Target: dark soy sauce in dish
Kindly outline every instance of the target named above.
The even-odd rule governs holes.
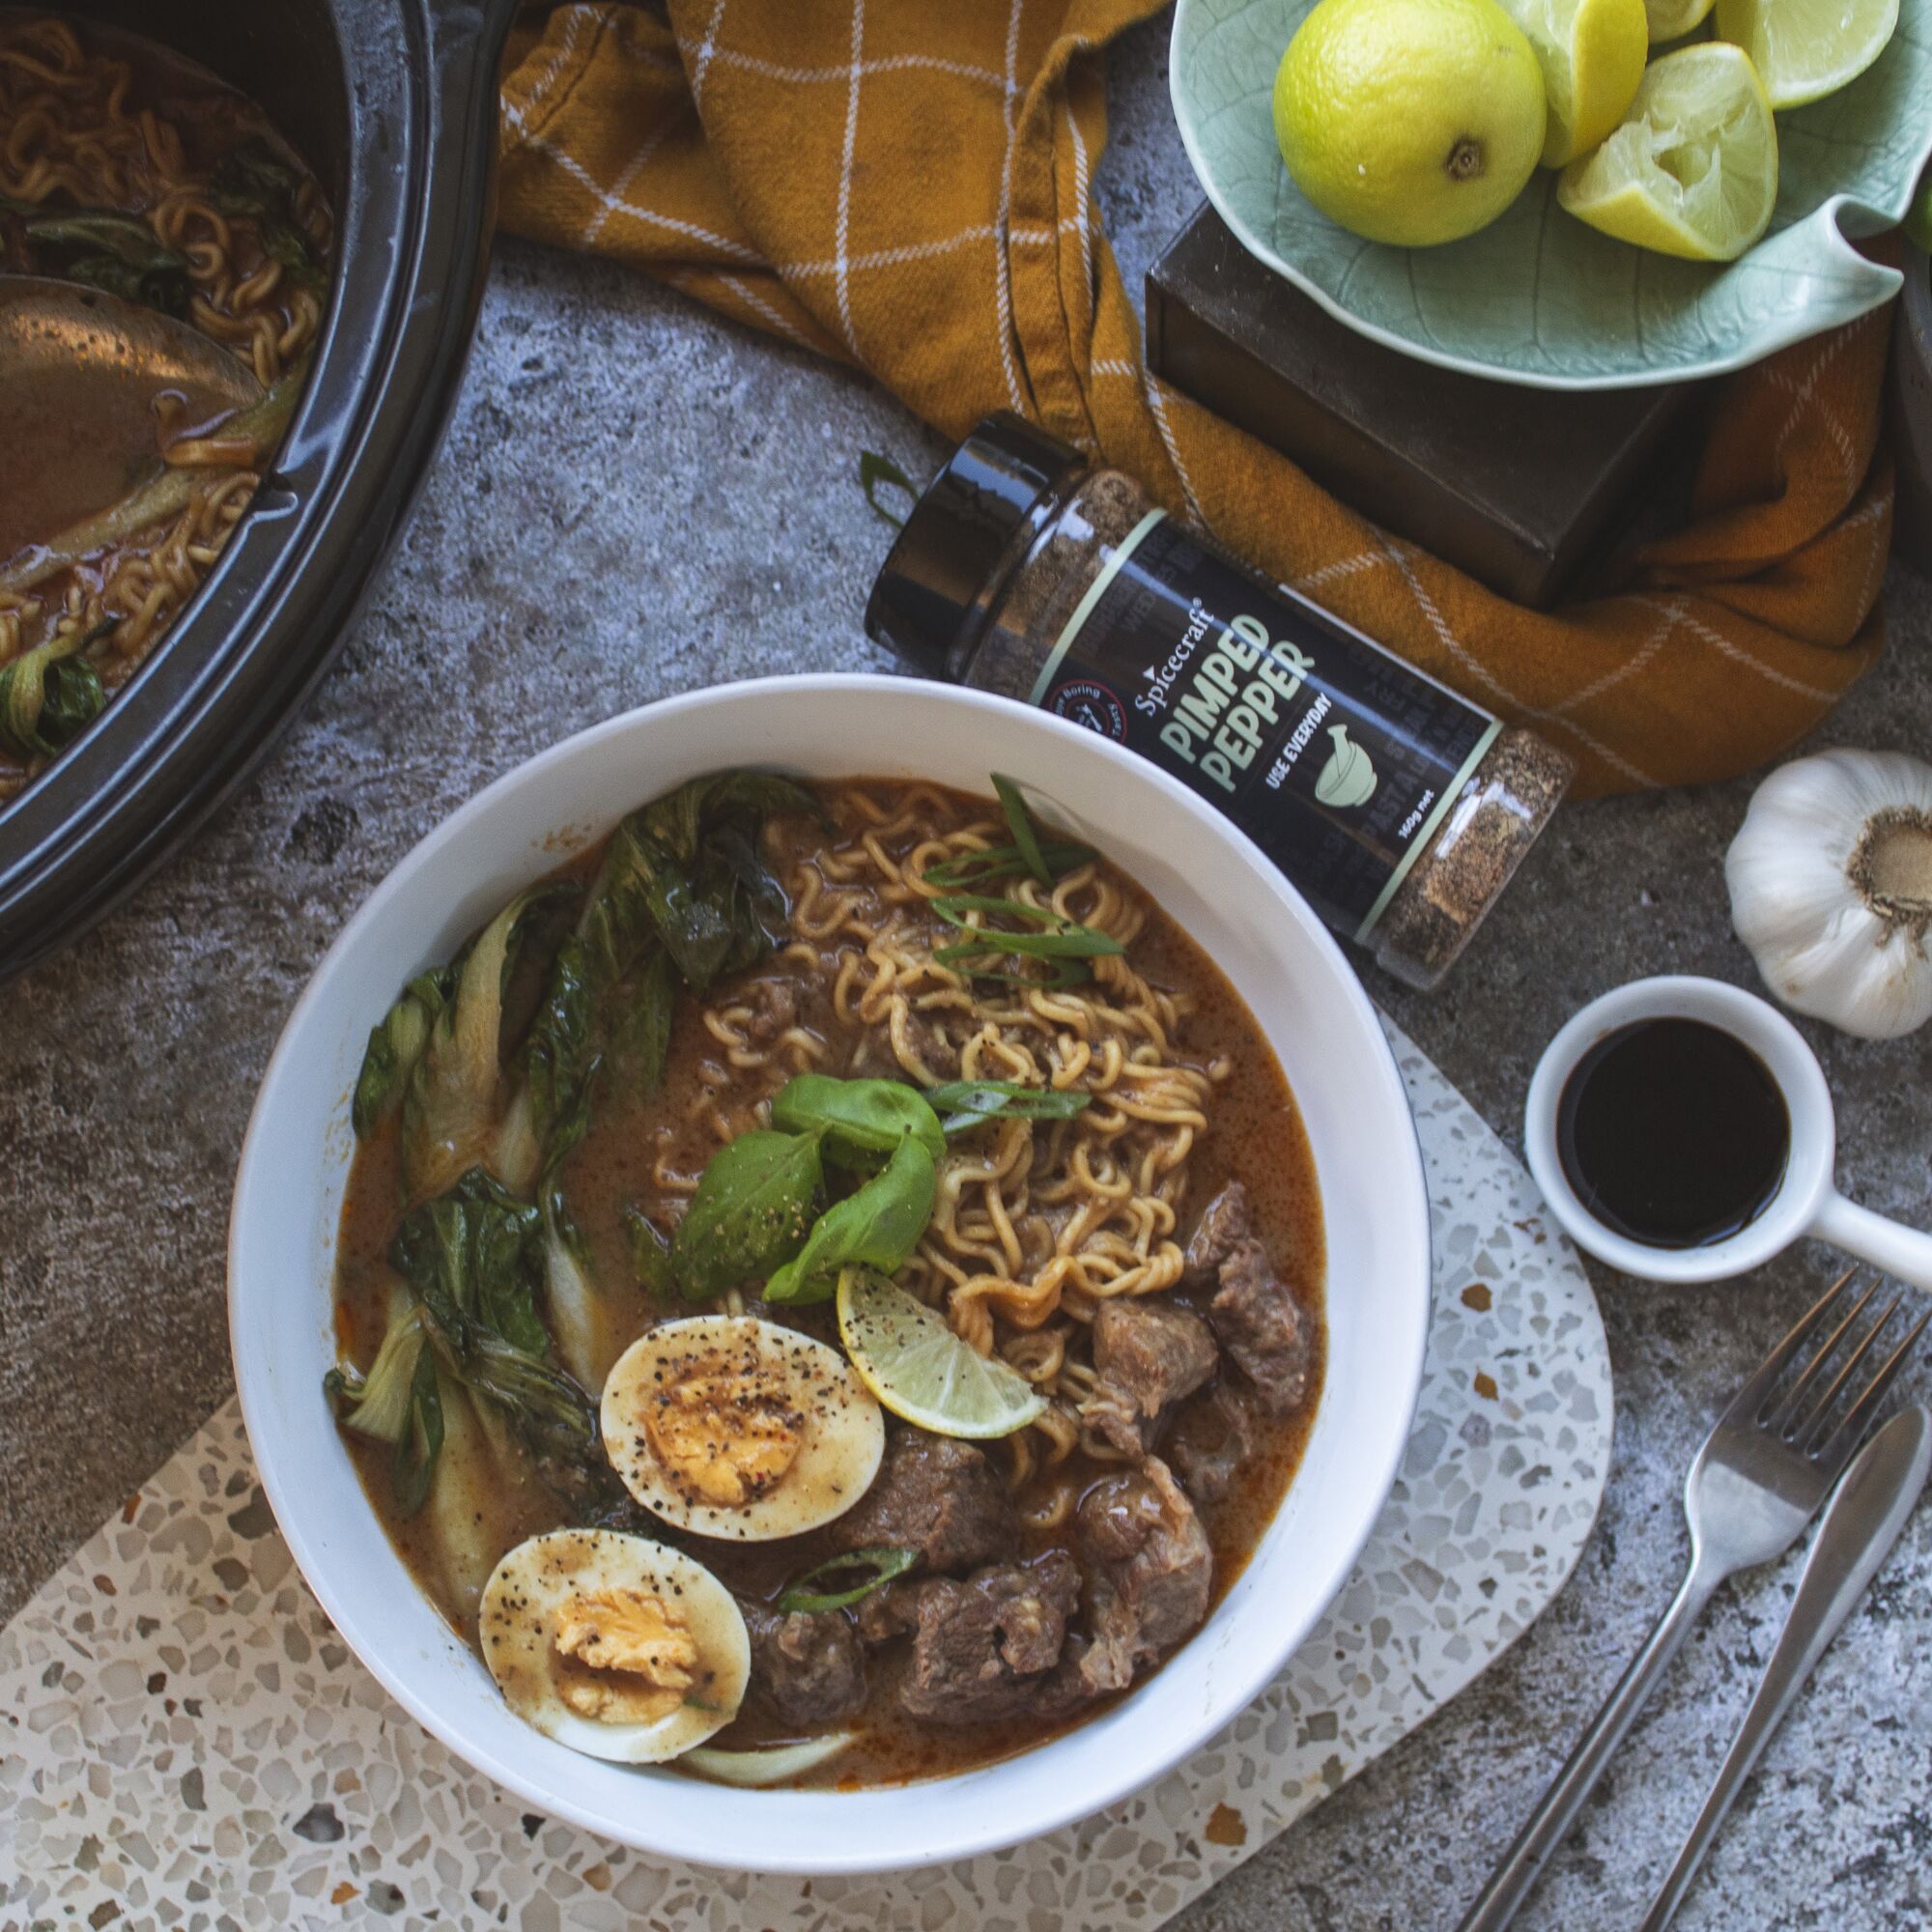
[[[1565,1085],[1558,1106],[1557,1142],[1562,1169],[1587,1211],[1623,1237],[1660,1248],[1685,1249],[1715,1244],[1742,1231],[1768,1206],[1782,1180],[1790,1145],[1790,1121],[1783,1094],[1763,1061],[1734,1036],[1717,1027],[1683,1017],[1636,1021],[1605,1037],[1578,1062]]]

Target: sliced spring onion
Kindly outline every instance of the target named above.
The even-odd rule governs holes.
[[[889,1547],[871,1547],[836,1556],[805,1573],[788,1585],[777,1600],[776,1608],[782,1614],[826,1612],[849,1606],[908,1570],[919,1559],[917,1550]],[[810,1587],[821,1580],[835,1581],[839,1576],[858,1574],[861,1580],[846,1587],[822,1590]]]
[[[1088,958],[1123,953],[1122,943],[1102,931],[1068,921],[1050,909],[1031,906],[1013,900],[968,894],[950,894],[932,900],[932,908],[944,921],[967,933],[967,940],[936,951],[933,958],[942,963],[989,952],[1008,952],[1034,958]],[[972,924],[967,915],[975,912],[1028,921],[1041,928],[1032,933]]]
[[[1072,1118],[1091,1103],[1092,1094],[1085,1091],[1046,1089],[995,1080],[949,1082],[926,1092],[925,1100],[941,1117],[942,1130],[949,1136],[1001,1118],[1049,1120]]]
[[[1004,843],[965,852],[927,869],[923,876],[928,883],[950,890],[988,879],[1011,875],[1029,869],[1028,859],[1017,844]],[[1055,876],[1092,862],[1097,855],[1093,847],[1070,841],[1052,841],[1037,847],[1044,864]]]
[[[1027,990],[1051,990],[1083,984],[1092,978],[1091,968],[1081,959],[1041,962],[1046,970],[1038,975],[992,963],[1002,955],[981,952],[969,946],[949,947],[934,954],[937,963],[956,968],[975,980],[1006,982]]]
[[[1003,775],[995,773],[990,776],[995,792],[1012,835],[1013,841],[1029,871],[1041,887],[1052,888],[1055,876],[1042,853],[1038,838],[1017,782]]]
[[[802,1776],[845,1750],[855,1740],[857,1733],[842,1731],[790,1745],[746,1750],[699,1747],[683,1753],[678,1762],[717,1781],[743,1787],[763,1787],[778,1784]]]

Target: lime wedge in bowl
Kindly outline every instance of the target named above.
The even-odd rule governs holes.
[[[1623,121],[1595,151],[1568,164],[1558,182],[1558,201],[1567,212],[1605,234],[1655,251],[1694,260],[1734,261],[1764,234],[1776,206],[1778,171],[1777,141],[1771,103],[1749,57],[1734,43],[1716,42],[1690,45],[1652,62]]]
[[[1898,23],[1899,0],[1717,0],[1717,30],[1721,39],[1743,47],[1756,68],[1775,110],[1803,106],[1839,89],[1869,68],[1889,42]]]
[[[1644,0],[1501,0],[1504,8],[1530,42],[1544,76],[1547,111],[1542,164],[1557,168],[1595,147],[1619,125],[1641,81],[1650,42]]]
[[[988,1438],[1009,1435],[1042,1415],[1048,1404],[1024,1378],[1000,1360],[983,1357],[952,1331],[941,1315],[870,1269],[847,1268],[839,1276],[836,1310],[841,1338],[855,1372],[885,1408],[927,1432],[960,1437]]]
[[[1655,47],[1680,39],[1699,26],[1712,12],[1714,0],[1645,0],[1650,44]]]

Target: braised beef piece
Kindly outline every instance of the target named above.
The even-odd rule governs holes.
[[[1149,1456],[1139,1469],[1109,1476],[1087,1492],[1076,1511],[1076,1535],[1088,1564],[1088,1645],[1073,1665],[1081,1689],[1089,1695],[1124,1689],[1142,1665],[1152,1662],[1196,1629],[1207,1615],[1212,1577],[1212,1550],[1194,1508],[1162,1461]]]
[[[1255,1388],[1264,1411],[1278,1418],[1293,1412],[1307,1398],[1312,1342],[1308,1319],[1253,1232],[1251,1210],[1245,1187],[1232,1180],[1208,1204],[1187,1245],[1184,1280],[1196,1287],[1217,1284],[1208,1313],[1214,1335]]]
[[[745,990],[753,1014],[746,1029],[747,1039],[754,1046],[768,1046],[780,1038],[796,1024],[798,1016],[798,994],[793,982],[783,979],[761,979],[752,982]]]
[[[1264,1411],[1279,1419],[1300,1408],[1307,1396],[1311,1367],[1310,1323],[1287,1284],[1280,1279],[1261,1242],[1251,1239],[1238,1244],[1220,1265],[1221,1286],[1210,1305],[1210,1320],[1217,1337],[1252,1384]]]
[[[1093,1360],[1097,1378],[1092,1397],[1082,1405],[1082,1417],[1102,1438],[1128,1456],[1139,1457],[1150,1447],[1168,1408],[1208,1381],[1219,1360],[1208,1325],[1188,1309],[1151,1298],[1102,1300],[1092,1322]]]
[[[1238,1244],[1253,1237],[1251,1208],[1245,1185],[1238,1180],[1231,1180],[1217,1193],[1203,1211],[1185,1249],[1184,1286],[1199,1290],[1214,1286],[1221,1264]]]
[[[1165,1445],[1165,1454],[1195,1504],[1208,1507],[1222,1500],[1231,1487],[1236,1471],[1256,1446],[1258,1428],[1253,1397],[1224,1381],[1202,1403],[1193,1405],[1178,1418]]]
[[[909,1009],[901,1020],[895,1019],[895,1049],[901,1044],[897,1030],[903,1028],[903,1043],[935,1081],[951,1081],[959,1074],[959,1050],[948,1037],[937,1019]]]
[[[759,1605],[742,1604],[751,1647],[752,1683],[783,1721],[800,1725],[836,1720],[851,1716],[866,1699],[865,1653],[851,1621],[839,1611],[779,1613]]]
[[[900,1599],[900,1613],[911,1615],[912,1648],[898,1699],[908,1717],[939,1724],[965,1724],[1014,1717],[1035,1709],[1048,1674],[1058,1664],[1080,1592],[1080,1571],[1068,1552],[1056,1548],[1026,1564],[998,1564],[979,1570],[963,1581],[938,1577],[910,1586]]]
[[[857,1630],[863,1642],[869,1646],[877,1646],[911,1631],[914,1626],[917,1594],[922,1585],[919,1578],[903,1578],[872,1591],[853,1607]]]
[[[838,1552],[881,1546],[916,1549],[929,1572],[962,1571],[1011,1550],[1019,1533],[1014,1508],[992,1465],[980,1449],[962,1441],[900,1427],[890,1435],[879,1474],[863,1498],[831,1525],[831,1541]]]

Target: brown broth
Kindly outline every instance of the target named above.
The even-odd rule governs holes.
[[[1173,921],[1131,887],[1150,916],[1129,951],[1136,968],[1157,986],[1189,992],[1196,1004],[1177,1043],[1179,1057],[1201,1065],[1224,1055],[1232,1067],[1217,1093],[1211,1129],[1193,1146],[1180,1230],[1226,1180],[1239,1179],[1251,1195],[1257,1232],[1315,1324],[1311,1396],[1297,1415],[1272,1428],[1218,1503],[1200,1511],[1214,1555],[1213,1602],[1218,1603],[1248,1562],[1293,1478],[1322,1386],[1324,1243],[1313,1154],[1286,1078],[1252,1014],[1210,957]],[[682,1204],[654,1183],[654,1165],[696,1175],[718,1144],[711,1128],[690,1112],[716,1051],[696,998],[679,990],[664,1090],[647,1100],[602,1095],[591,1128],[561,1173],[597,1280],[626,1311],[622,1341],[696,1310],[690,1303],[658,1309],[634,1288],[623,1214],[636,1205],[668,1230]],[[1118,1698],[1087,1704],[1066,1719],[936,1727],[907,1719],[894,1702],[901,1644],[871,1654],[867,1708],[849,1724],[859,1741],[804,1783],[846,1790],[965,1771],[1014,1754],[1087,1720]],[[339,1236],[337,1329],[344,1350],[366,1368],[384,1333],[390,1279],[384,1254],[404,1207],[394,1118],[358,1150],[350,1177]],[[346,1435],[366,1493],[415,1579],[465,1641],[475,1645],[474,1609],[445,1589],[424,1513],[402,1519],[391,1498],[387,1449]],[[820,1531],[762,1544],[724,1544],[662,1532],[708,1565],[741,1599],[771,1601],[789,1579],[832,1553]],[[494,1554],[569,1520],[555,1498],[527,1470],[507,1480],[496,1466],[464,1498],[478,1534]],[[737,1749],[793,1740],[803,1734],[759,1708],[755,1693],[714,1744]],[[861,1033],[838,1021],[823,974],[816,984],[799,984],[801,1021],[838,1047],[839,1066]],[[767,853],[781,863],[820,839],[816,827],[788,821],[767,830]],[[785,1320],[837,1345],[836,1323],[829,1306],[782,1311]],[[1080,1488],[1119,1469],[1075,1451],[1068,1463]],[[1024,1555],[1068,1543],[1068,1532],[1027,1529]],[[603,848],[577,858],[557,875],[588,879]],[[877,800],[907,789],[893,781],[850,781]],[[992,808],[956,796],[956,810],[980,818]],[[845,786],[816,787],[836,809]],[[457,1480],[447,1450],[438,1482]],[[746,977],[772,978],[770,961]]]

